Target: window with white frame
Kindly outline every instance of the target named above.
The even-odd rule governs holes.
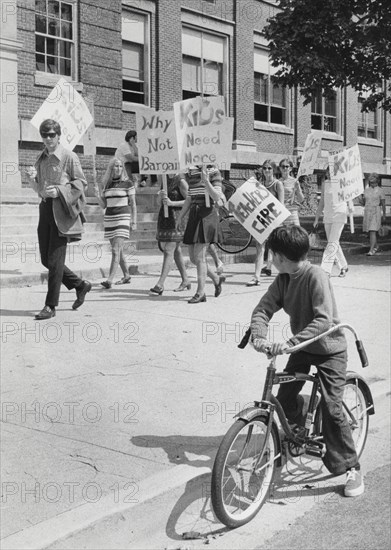
[[[364,92],[358,95],[358,127],[357,132],[359,137],[361,137],[380,140],[380,119],[378,110],[367,112],[361,112],[362,105],[367,94]]]
[[[224,84],[227,80],[226,76],[227,70],[226,52],[227,44],[227,40],[225,37],[194,29],[183,27],[182,32],[182,98],[187,99],[201,95],[207,96],[220,95],[225,95]]]
[[[76,75],[75,58],[76,5],[74,1],[42,0],[35,0],[35,48],[36,70],[42,72],[61,75],[75,79]]]
[[[148,15],[125,10],[122,13],[122,96],[123,102],[143,104],[149,104],[149,82],[148,78],[149,72],[148,47]]]
[[[287,125],[287,92],[286,88],[273,82],[273,76],[277,69],[271,66],[269,62],[269,53],[265,50],[259,49],[255,49],[254,54],[254,120],[258,121],[282,125]]]
[[[338,121],[338,108],[337,93],[335,90],[331,98],[323,97],[321,88],[317,88],[312,95],[311,106],[311,127],[312,129],[336,133],[338,130],[339,119]]]

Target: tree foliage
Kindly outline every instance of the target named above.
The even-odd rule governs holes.
[[[325,97],[331,97],[333,90],[338,87],[349,85],[359,92],[367,91],[362,110],[371,111],[380,106],[391,113],[391,0],[280,0],[279,4],[280,12],[270,19],[263,33],[270,43],[270,56],[273,67],[280,67],[276,74],[276,78],[279,84],[290,87],[300,86],[300,91],[305,98],[304,104],[309,103],[315,87],[323,87]]]

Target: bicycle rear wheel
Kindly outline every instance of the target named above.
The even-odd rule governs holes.
[[[231,215],[227,215],[227,216],[220,218],[219,224],[220,234],[220,242],[216,245],[224,252],[231,254],[239,253],[247,249],[251,242],[252,237],[242,225],[237,221],[235,217]]]
[[[343,408],[351,429],[352,436],[356,451],[357,456],[360,457],[365,446],[369,427],[369,416],[366,399],[357,379],[351,379],[346,381],[343,398]],[[321,437],[322,429],[322,416],[320,407],[319,405],[316,412],[315,429],[316,433]]]
[[[277,426],[273,423],[271,432],[266,439],[267,427],[264,417],[259,416],[249,421],[239,419],[230,428],[224,438],[217,453],[212,472],[211,491],[211,500],[214,511],[219,521],[231,528],[238,527],[250,521],[258,512],[267,498],[272,485],[276,469],[276,461],[278,457],[278,435]]]

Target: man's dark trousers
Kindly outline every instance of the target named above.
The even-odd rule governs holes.
[[[46,306],[55,307],[58,305],[61,286],[61,282],[66,286],[68,290],[78,288],[83,285],[83,280],[74,273],[65,265],[66,251],[68,241],[66,237],[61,237],[54,219],[52,200],[54,199],[48,198],[40,203],[39,212],[38,235],[39,245],[42,264],[48,269],[48,290],[45,302]]]

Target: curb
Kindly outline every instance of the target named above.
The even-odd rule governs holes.
[[[116,505],[112,507],[113,497],[109,495],[95,503],[82,504],[72,509],[1,539],[1,550],[41,550],[82,531],[101,521],[122,513],[174,489],[205,473],[210,473],[210,468],[205,467],[201,468],[187,465],[178,465],[164,472],[159,472],[139,482],[137,494],[141,496],[133,502],[128,502],[129,490],[123,490],[119,492]]]

